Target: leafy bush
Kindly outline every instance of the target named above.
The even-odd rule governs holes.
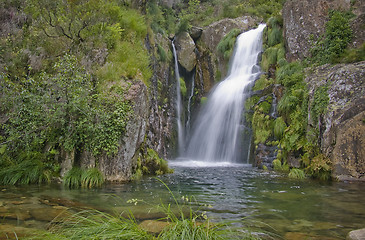
[[[334,63],[344,52],[351,40],[353,35],[352,30],[350,24],[350,19],[352,15],[344,12],[332,10],[329,13],[329,20],[326,25],[325,35],[317,41],[311,51],[312,54],[311,59],[312,62],[321,64],[330,63]]]
[[[331,161],[327,157],[322,154],[319,154],[313,158],[310,162],[306,169],[307,173],[309,173],[312,177],[317,178],[323,180],[330,180],[331,178],[331,174],[332,170],[331,165]]]

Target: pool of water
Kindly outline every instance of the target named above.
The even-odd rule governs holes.
[[[185,162],[172,161],[171,166],[175,169],[175,173],[158,177],[161,181],[155,178],[146,177],[138,181],[125,184],[108,184],[100,189],[68,189],[59,184],[37,186],[0,187],[0,224],[9,224],[26,227],[44,228],[52,217],[51,212],[58,213],[63,207],[90,207],[110,212],[128,212],[129,208],[138,219],[149,219],[158,218],[162,216],[155,206],[162,203],[174,203],[174,196],[180,203],[183,196],[193,200],[192,206],[206,212],[209,217],[217,221],[224,220],[232,220],[253,223],[261,226],[263,230],[271,232],[278,238],[291,239],[304,239],[309,236],[313,239],[344,239],[349,231],[365,227],[365,183],[347,182],[321,182],[308,179],[304,180],[295,180],[289,179],[283,174],[259,170],[248,165],[235,165],[227,163],[209,165],[199,162]],[[171,190],[172,195],[166,187]]]

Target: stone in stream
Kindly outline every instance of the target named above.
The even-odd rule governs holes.
[[[365,240],[365,228],[357,230],[356,230],[349,232],[349,233],[346,239],[349,240]]]

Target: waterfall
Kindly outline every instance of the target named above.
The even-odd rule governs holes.
[[[186,155],[184,156],[190,159],[208,162],[242,162],[240,150],[242,142],[244,126],[242,126],[242,118],[245,98],[247,98],[251,86],[261,73],[260,68],[257,64],[262,50],[262,33],[265,25],[261,24],[258,28],[241,34],[237,37],[235,49],[234,53],[231,59],[231,66],[227,77],[214,88],[208,97],[208,100],[199,114],[193,128],[192,136],[189,142]],[[246,159],[248,153],[243,153]]]
[[[182,106],[182,102],[180,86],[180,78],[178,62],[176,50],[174,43],[174,41],[172,41],[172,45],[173,53],[175,63],[175,67],[176,87],[176,96],[177,94],[176,101],[176,118],[178,130],[177,132],[178,134],[178,153],[181,154],[184,150],[185,145],[184,142],[185,142],[184,137],[184,131],[183,126],[181,120]]]

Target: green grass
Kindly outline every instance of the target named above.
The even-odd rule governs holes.
[[[300,169],[294,168],[292,168],[289,173],[289,175],[288,173],[289,178],[298,179],[305,179],[306,177],[304,171]]]
[[[30,153],[25,153],[20,156],[19,162],[13,164],[12,162],[8,165],[3,167],[0,171],[0,184],[7,185],[27,184],[38,183],[45,183],[43,182],[50,183],[53,173],[52,168],[48,166],[44,163],[45,159],[45,155],[41,153],[37,152],[32,152]]]
[[[98,169],[94,168],[86,169],[82,169],[78,167],[74,167],[66,173],[63,179],[63,184],[68,187],[71,188],[79,188],[80,186],[84,188],[91,188],[100,187],[104,182],[104,177],[103,175]]]

